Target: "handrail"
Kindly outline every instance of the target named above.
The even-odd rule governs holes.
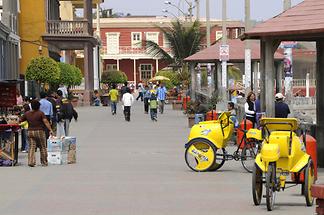
[[[90,35],[90,31],[89,26],[87,21],[66,21],[54,20],[51,20],[47,21],[47,33],[51,35],[73,36],[83,36]]]

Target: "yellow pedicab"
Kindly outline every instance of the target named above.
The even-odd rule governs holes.
[[[228,142],[232,135],[234,130],[234,125],[229,112],[224,112],[219,116],[218,120],[201,122],[193,126],[190,132],[187,145],[185,143],[185,161],[187,165],[191,170],[199,172],[210,171],[215,171],[222,167],[226,160],[232,160],[241,161],[243,166],[248,172],[252,172],[255,158],[259,149],[259,145],[254,142],[248,142],[246,138],[252,137],[257,140],[257,135],[254,134],[257,129],[252,129],[247,133],[245,130],[241,141],[237,148],[233,154],[228,154],[225,149],[228,145]],[[261,134],[259,138],[261,141]],[[243,144],[245,143],[243,148]]]
[[[297,119],[291,118],[286,119],[276,118],[262,118],[260,122],[264,135],[261,151],[257,156],[255,160],[255,166],[253,171],[252,184],[252,188],[253,200],[255,205],[260,205],[262,196],[263,183],[265,186],[266,192],[265,194],[267,209],[269,211],[273,210],[274,206],[276,192],[282,190],[283,192],[287,184],[293,184],[293,186],[300,184],[303,186],[303,194],[305,197],[307,206],[312,206],[313,202],[310,189],[311,185],[315,182],[314,175],[314,167],[311,157],[305,151],[305,145],[296,134],[295,132],[298,128],[298,124]],[[291,173],[304,173],[304,181],[288,181],[287,178]]]

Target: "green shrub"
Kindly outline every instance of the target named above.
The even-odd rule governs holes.
[[[26,79],[29,80],[34,80],[40,83],[56,84],[59,81],[60,77],[60,69],[57,63],[52,59],[48,57],[41,56],[41,57],[36,58],[32,59],[28,66],[27,65],[26,75]]]
[[[108,84],[117,83],[123,83],[127,81],[127,76],[124,72],[117,70],[111,70],[107,71],[104,71],[101,76],[101,82],[104,83]]]

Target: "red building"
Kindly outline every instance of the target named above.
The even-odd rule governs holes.
[[[134,17],[112,18],[100,18],[101,28],[100,27],[103,48],[102,57],[104,70],[115,69],[125,72],[130,82],[137,83],[141,81],[145,81],[153,77],[156,72],[168,66],[167,62],[161,59],[155,58],[146,52],[145,45],[142,41],[149,40],[154,41],[162,47],[168,52],[170,52],[169,43],[157,26],[162,27],[169,27],[173,19],[162,17]],[[243,24],[238,21],[230,21],[228,24],[228,31],[227,33],[229,38],[236,38],[243,32]],[[221,38],[222,34],[220,20],[211,20],[211,41],[212,43]],[[205,30],[204,20],[201,20],[202,24],[202,30]],[[202,47],[206,46],[204,43]]]

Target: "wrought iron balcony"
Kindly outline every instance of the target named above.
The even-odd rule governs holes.
[[[63,21],[51,20],[47,22],[47,34],[53,36],[91,36],[90,30],[87,21]]]

